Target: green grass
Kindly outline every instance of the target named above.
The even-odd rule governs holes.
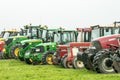
[[[120,80],[120,74],[99,74],[95,72],[84,69],[86,68],[80,69],[65,69],[60,66],[48,65],[35,65],[37,66],[32,65],[28,65],[23,62],[19,61],[20,60],[16,60],[10,59],[12,60],[0,60],[0,80]]]

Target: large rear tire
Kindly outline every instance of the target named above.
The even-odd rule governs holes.
[[[14,44],[10,49],[9,53],[11,58],[16,58],[14,59],[18,58],[19,48],[20,46],[18,44]]]
[[[77,59],[77,57],[74,57],[72,61],[73,68],[76,69],[83,68],[84,66],[83,62]]]
[[[109,52],[105,50],[101,50],[103,51],[100,51],[97,53],[96,54],[93,61],[93,65],[95,70],[99,73],[114,73],[114,70],[112,66],[113,60],[111,59],[109,53],[108,55]]]
[[[43,54],[41,62],[43,64],[51,64],[49,65],[53,64],[52,55],[53,57],[54,51],[48,51],[44,53]]]

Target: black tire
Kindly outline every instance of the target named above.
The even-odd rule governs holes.
[[[32,64],[32,60],[28,58],[26,58],[24,59],[25,63],[30,64]]]
[[[18,58],[20,61],[24,61],[24,58],[18,56]]]
[[[53,64],[52,55],[53,57],[54,51],[48,51],[44,53],[43,52],[41,63],[44,64],[51,64],[49,65]]]
[[[41,63],[35,60],[32,60],[32,64],[35,65],[37,65]]]
[[[114,61],[113,62],[113,69],[114,69],[116,73],[120,73],[120,62]]]
[[[60,63],[60,59],[59,55],[56,55],[56,52],[55,52],[52,57],[53,65],[58,65]]]
[[[82,58],[84,66],[87,70],[94,70],[93,65],[93,59],[94,55],[90,53],[89,54],[83,53]]]
[[[20,48],[19,44],[14,44],[14,45],[10,47],[9,53],[11,58],[16,58],[14,59],[18,58],[19,48]]]
[[[73,68],[75,69],[79,69],[84,67],[84,66],[83,62],[77,59],[77,57],[74,57],[72,61]]]
[[[67,68],[73,68],[72,63],[71,61],[67,61],[67,58],[68,54],[65,54],[61,59],[61,63],[62,67]]]
[[[25,63],[30,64],[32,64],[32,59],[30,58],[25,58],[24,56],[24,59]],[[28,52],[30,55],[30,50],[27,50],[24,55],[25,56]]]
[[[24,61],[24,58],[19,56],[20,54],[19,52],[18,54],[18,58],[20,61]]]
[[[93,65],[95,70],[99,73],[114,73],[114,70],[112,66],[113,61],[110,57],[110,55],[108,55],[109,51],[103,50],[101,51],[100,51],[97,53],[96,54],[93,61]]]
[[[0,59],[4,59],[4,53],[2,52],[0,52]]]

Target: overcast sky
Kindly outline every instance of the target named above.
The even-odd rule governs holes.
[[[90,25],[101,24],[110,24],[114,22],[115,21],[119,21],[120,19],[120,0],[0,0],[0,30],[3,30],[3,28],[7,28],[5,29],[12,28],[18,28],[30,23],[32,23],[32,25],[41,25],[39,24],[47,25],[51,28],[61,26],[66,28],[67,29],[73,29],[77,27],[89,27]]]

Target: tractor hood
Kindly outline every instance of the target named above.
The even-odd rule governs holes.
[[[0,41],[4,41],[4,38],[0,38]]]
[[[42,43],[37,45],[36,47],[41,46],[47,46],[52,45],[56,45],[56,43],[54,42],[51,42],[47,43]]]
[[[11,36],[13,37],[8,37],[11,38],[28,38],[28,36]]]
[[[20,42],[23,43],[27,43],[38,42],[42,42],[42,40],[40,39],[27,39],[29,40],[24,40]]]
[[[113,35],[105,36],[94,39],[91,43],[91,45],[93,45],[98,49],[105,49],[110,47],[106,45],[109,44],[119,45],[118,42],[117,37],[120,37],[120,34],[115,34]]]

